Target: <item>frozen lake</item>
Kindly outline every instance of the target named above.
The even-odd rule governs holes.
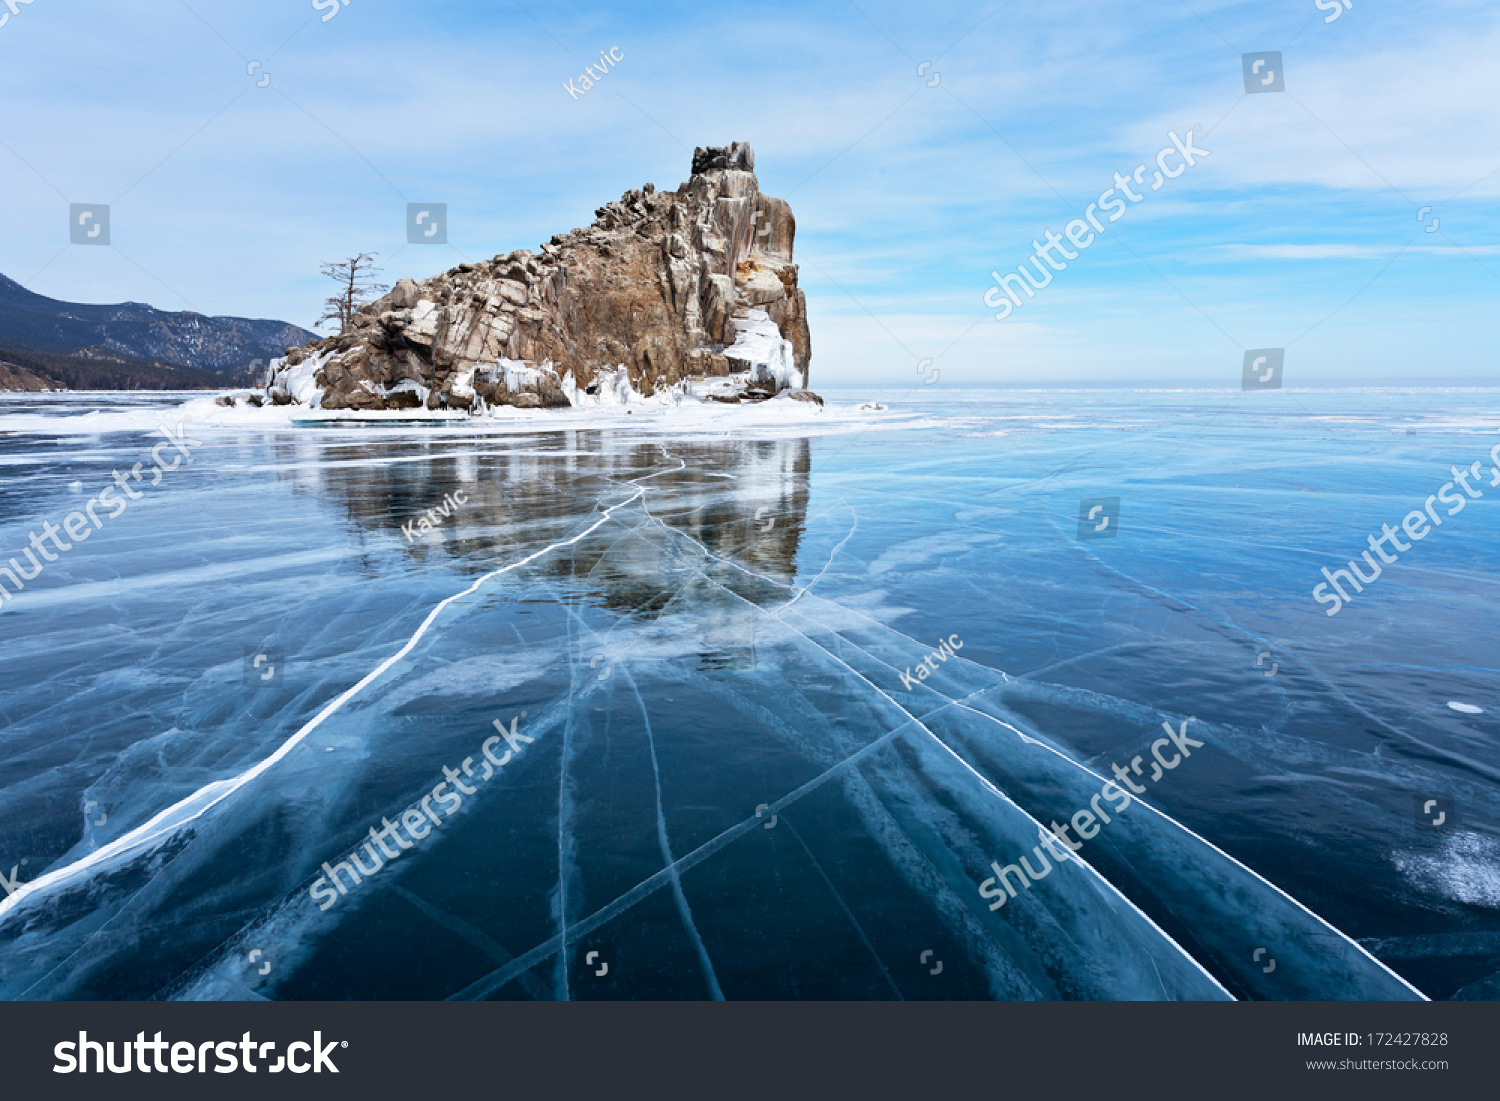
[[[194,400],[191,457],[150,485],[157,424],[177,424],[184,395],[43,395],[0,399],[0,556],[34,573],[24,548],[144,462],[127,508],[60,550],[0,610],[0,906],[0,996],[11,998],[359,999],[566,998],[1043,999],[1500,997],[1500,611],[1494,566],[1500,489],[1490,486],[1500,390],[1122,391],[878,394],[884,411],[831,397],[827,410],[532,414],[489,426],[305,428]],[[1430,529],[1332,617],[1311,590],[1474,462],[1477,498]]]

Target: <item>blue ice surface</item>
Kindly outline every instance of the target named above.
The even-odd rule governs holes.
[[[0,867],[16,890],[0,914],[0,995],[12,998],[705,998],[936,999],[1495,998],[1500,992],[1500,844],[1497,840],[1496,488],[1489,485],[1500,390],[992,391],[877,395],[887,406],[817,434],[549,428],[493,437],[436,429],[211,429],[197,457],[54,562],[0,613]],[[0,401],[0,560],[84,503],[157,441],[146,429],[94,430],[79,412],[167,414],[178,397],[54,394]],[[1481,495],[1404,553],[1334,617],[1311,590],[1474,461]],[[469,777],[461,807],[325,910],[310,894],[328,862],[378,863],[369,831],[421,808],[448,768]],[[1039,826],[1068,820],[1138,757],[1142,794],[1069,859],[1044,862]],[[996,910],[980,885],[1024,855],[1039,877]],[[476,779],[496,720],[533,740],[484,780]],[[1080,501],[1121,498],[1113,536],[1081,539]],[[1200,748],[1152,780],[1152,746],[1184,724]],[[401,526],[461,492],[468,500],[413,542]]]

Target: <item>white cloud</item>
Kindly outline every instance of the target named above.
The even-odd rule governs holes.
[[[1382,175],[1442,218],[1442,233],[1419,239],[1343,318],[1369,304],[1371,326],[1402,319],[1393,348],[1441,347],[1467,357],[1485,329],[1491,276],[1499,166],[1500,20],[1491,3],[1443,0],[1418,10],[1358,8],[1326,28],[1307,0],[1203,0],[1192,7],[1234,46],[1223,43],[1176,0],[1112,8],[1081,0],[1009,7],[960,39],[988,10],[945,0],[920,7],[860,1],[884,35],[849,6],[627,15],[596,3],[536,10],[551,35],[509,5],[362,0],[328,24],[305,25],[306,5],[245,6],[228,0],[193,0],[232,48],[181,7],[136,0],[71,0],[84,19],[39,2],[0,33],[0,90],[10,107],[3,139],[66,194],[60,196],[0,148],[7,274],[24,280],[58,254],[65,201],[109,201],[153,168],[114,212],[119,256],[75,248],[55,260],[35,289],[58,297],[178,306],[166,283],[206,311],[311,321],[321,297],[318,262],[372,248],[391,261],[387,276],[432,274],[463,258],[453,249],[404,247],[404,199],[449,202],[452,240],[469,257],[530,246],[591,219],[594,208],[647,180],[670,189],[687,176],[690,146],[745,138],[756,146],[762,187],[792,201],[820,368],[915,375],[912,359],[860,310],[873,310],[909,345],[945,344],[979,317],[989,271],[1021,263],[1044,228],[1059,228],[1124,170],[1154,155],[1170,129],[1227,119],[1199,141],[1213,156],[1138,207],[1022,315],[965,336],[942,377],[1193,369],[1180,337],[1234,348],[1132,252],[1137,252],[1242,342],[1313,325],[1370,278],[1327,263],[1366,264],[1372,277],[1418,229],[1412,204],[1388,190]],[[1237,48],[1285,46],[1289,95],[1243,95]],[[626,58],[581,102],[561,88],[601,46],[618,42]],[[240,53],[264,57],[272,87],[253,88]],[[902,52],[935,60],[942,84],[929,88]],[[1321,283],[1311,288],[1289,261],[1320,261]],[[1356,157],[1298,105],[1299,101],[1360,154]],[[1477,352],[1470,368],[1488,371],[1493,355]]]
[[[1398,245],[1309,244],[1230,244],[1214,246],[1214,251],[1232,259],[1255,258],[1294,260],[1365,259],[1386,258],[1405,252],[1439,256],[1479,256],[1500,255],[1500,245],[1463,246],[1455,245],[1413,245],[1404,249]]]

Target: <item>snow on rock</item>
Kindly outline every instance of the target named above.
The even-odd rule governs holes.
[[[596,371],[593,383],[589,386],[588,391],[581,395],[582,400],[578,404],[596,406],[624,406],[632,404],[640,404],[646,400],[632,385],[627,371],[622,367],[618,367],[613,370],[602,370]]]
[[[316,381],[317,374],[338,352],[330,351],[310,356],[294,366],[290,366],[285,358],[274,359],[270,366],[270,380],[267,388],[274,400],[277,396],[295,403],[315,408],[320,406],[324,388]]]
[[[782,337],[777,325],[764,310],[749,309],[744,318],[735,320],[736,342],[724,352],[732,368],[739,371],[748,371],[752,382],[772,383],[776,391],[804,388],[803,372],[795,368],[792,342]]]
[[[476,395],[473,383],[477,367],[472,365],[456,372],[449,382],[449,391],[455,398],[472,403]],[[415,380],[405,380],[402,385],[409,381],[415,385]],[[425,393],[422,400],[425,402]]]
[[[503,372],[506,388],[515,393],[533,389],[540,385],[548,375],[553,374],[549,360],[540,368],[522,361],[501,357],[497,373]]]
[[[385,396],[390,396],[405,393],[412,393],[416,395],[419,407],[425,406],[429,392],[428,388],[416,380],[412,379],[406,379],[389,388]]]

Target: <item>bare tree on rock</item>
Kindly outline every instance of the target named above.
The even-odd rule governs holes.
[[[390,289],[387,285],[377,282],[373,273],[379,269],[374,262],[376,254],[361,253],[356,256],[342,261],[321,264],[321,273],[339,284],[339,292],[325,300],[325,311],[316,324],[321,325],[327,321],[338,322],[342,334],[352,327],[357,310],[364,304],[377,298]]]

